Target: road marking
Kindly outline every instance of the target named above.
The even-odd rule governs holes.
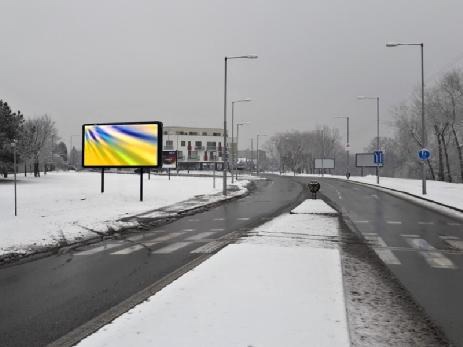
[[[366,224],[364,223],[369,223],[369,221],[367,220],[356,220],[358,221],[354,221],[354,223],[361,223]]]
[[[371,194],[372,197],[376,199],[379,199],[378,195],[374,194]]]
[[[206,238],[214,234],[214,232],[202,232],[198,234],[190,237],[186,240],[192,241],[196,241],[200,240],[204,238]]]
[[[192,232],[197,230],[193,228],[192,228],[188,229],[183,229],[184,232]]]
[[[419,252],[425,259],[430,266],[434,268],[451,269],[455,269],[456,267],[451,260],[446,257],[441,253],[439,252],[431,245],[424,239],[411,238],[407,239],[408,243],[413,247],[421,251]]]
[[[212,228],[209,230],[215,232],[219,231],[223,231],[226,229],[222,228]]]
[[[449,222],[450,223],[446,223],[450,226],[461,226],[462,224],[461,223],[457,223]]]
[[[125,255],[130,254],[139,250],[143,249],[145,247],[142,245],[137,244],[121,250],[111,253],[113,255]]]
[[[207,254],[212,253],[226,245],[229,242],[227,241],[213,241],[196,249],[190,252],[194,254],[201,253],[205,253]]]
[[[172,232],[165,235],[160,236],[150,241],[157,242],[164,242],[170,240],[179,236],[185,234],[184,230],[179,232]],[[148,244],[148,242],[144,242],[144,244]]]
[[[392,265],[400,265],[401,263],[400,261],[394,254],[391,250],[387,249],[387,245],[382,238],[376,235],[365,235],[365,238],[369,241],[375,244],[373,247],[373,248],[375,252],[384,263]],[[380,248],[376,248],[378,247],[382,247]],[[376,244],[377,247],[375,247]]]
[[[400,221],[386,221],[387,224],[398,225],[402,224],[402,222]]]
[[[224,218],[215,218],[212,220],[217,221],[224,221]]]
[[[181,241],[179,242],[173,243],[157,250],[152,252],[152,253],[157,254],[168,254],[178,250],[187,246],[191,244],[191,242]]]
[[[441,239],[446,240],[459,240],[459,237],[453,236],[440,236]]]
[[[73,255],[91,255],[97,253],[114,248],[122,245],[121,241],[117,243],[112,243],[106,244],[102,246],[97,247],[87,250],[78,252]]]
[[[201,220],[197,219],[189,219],[186,221],[191,222],[198,222]]]
[[[421,236],[414,234],[401,234],[402,237],[413,238],[418,238]]]
[[[377,233],[370,232],[368,233],[364,233],[364,235],[377,235]]]
[[[417,223],[420,225],[432,225],[435,223],[433,222],[421,222],[421,221]]]
[[[237,220],[243,220],[243,221],[251,219],[248,217],[239,217],[241,218],[237,218]]]

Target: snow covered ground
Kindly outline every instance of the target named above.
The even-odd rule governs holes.
[[[339,250],[333,243],[325,244],[325,240],[338,236],[339,229],[338,220],[331,209],[320,201],[311,212],[307,203],[302,214],[285,214],[253,230],[250,235],[236,244],[230,245],[147,300],[121,316],[81,342],[80,347],[99,346],[289,346],[350,346],[344,298],[340,255]],[[328,210],[328,214],[323,214],[323,209]]]
[[[54,246],[92,237],[100,233],[136,225],[136,221],[125,222],[117,221],[121,218],[150,211],[169,206],[170,210],[161,213],[162,216],[177,212],[181,209],[189,209],[224,199],[221,193],[221,180],[217,180],[215,190],[211,177],[196,177],[172,176],[170,182],[166,176],[151,175],[151,180],[144,174],[144,202],[139,202],[139,175],[129,174],[105,173],[105,192],[100,194],[100,174],[95,172],[53,172],[38,178],[18,176],[18,216],[14,217],[14,192],[11,180],[0,180],[0,213],[0,255],[11,253],[28,253],[45,246]],[[236,183],[239,189],[229,196],[246,193],[247,180],[240,180]],[[180,202],[194,198],[198,198],[187,205]]]
[[[452,183],[437,181],[427,180],[427,195],[422,196],[422,181],[417,179],[392,178],[390,177],[380,177],[380,186],[386,188],[390,188],[407,193],[443,204],[455,207],[463,210],[463,183]],[[367,183],[376,185],[376,176],[372,175],[362,177],[358,176],[351,176],[349,180],[363,183]],[[324,175],[324,177],[331,177],[345,180],[346,176]],[[313,175],[299,174],[296,176],[319,177],[321,175]],[[293,176],[293,174],[288,173],[285,175]]]

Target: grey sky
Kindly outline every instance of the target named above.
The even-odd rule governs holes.
[[[259,60],[232,61],[230,65],[229,100],[248,97],[255,101],[236,105],[236,119],[253,123],[242,131],[241,144],[248,145],[250,137],[258,133],[270,134],[283,130],[308,130],[324,124],[338,126],[344,135],[344,122],[331,118],[340,115],[351,115],[352,150],[360,151],[375,134],[375,105],[373,101],[356,101],[356,95],[381,95],[382,120],[391,119],[390,108],[408,97],[419,81],[419,49],[415,47],[385,48],[385,40],[408,41],[423,41],[425,45],[425,71],[428,79],[454,63],[459,64],[463,59],[462,1],[432,0],[268,1],[215,1],[211,0],[169,1],[90,1],[0,0],[0,32],[2,36],[0,50],[0,96],[28,116],[47,113],[55,119],[63,140],[68,143],[70,134],[79,134],[83,122],[160,120],[169,125],[207,126],[221,127],[223,116],[223,59],[225,55],[258,54]]]

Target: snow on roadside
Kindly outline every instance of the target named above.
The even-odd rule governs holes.
[[[328,205],[322,200],[318,199],[308,199],[291,211],[291,213],[296,214],[337,214],[337,211],[332,208]]]
[[[251,231],[251,236],[241,239],[239,243],[230,245],[141,304],[135,307],[81,342],[78,347],[106,346],[259,346],[349,346],[349,339],[344,298],[340,254],[337,246],[324,247],[312,242],[312,236],[329,238],[338,236],[338,217],[313,214],[285,214]]]
[[[179,203],[176,211],[193,208],[223,199],[220,182],[213,189],[211,177],[172,177],[170,181],[164,176],[151,175],[151,180],[144,176],[144,202],[139,202],[139,177],[135,175],[105,173],[105,193],[100,194],[100,174],[95,172],[53,172],[39,178],[27,177],[19,177],[18,188],[18,216],[14,217],[14,196],[11,181],[1,180],[0,186],[0,255],[15,253],[23,254],[32,252],[43,247],[55,246],[93,237],[114,230],[137,226],[137,220],[122,222],[121,218],[168,206],[172,207]],[[245,193],[247,180],[239,180],[237,186],[231,196]],[[189,199],[194,199],[189,205],[182,202]]]

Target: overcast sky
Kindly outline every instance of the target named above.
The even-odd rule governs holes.
[[[346,115],[351,116],[351,143],[354,151],[360,151],[376,134],[376,110],[374,101],[357,101],[356,95],[380,95],[382,127],[386,132],[392,107],[409,97],[420,80],[419,47],[384,48],[387,40],[425,42],[425,74],[428,81],[452,66],[460,66],[463,59],[463,0],[339,0],[335,1],[209,0],[162,1],[148,0],[106,1],[84,0],[74,1],[0,0],[0,97],[29,117],[47,113],[55,120],[61,136],[67,144],[72,134],[80,134],[82,123],[149,120],[161,120],[167,125],[223,127],[223,63],[225,55],[258,54],[259,60],[233,60],[229,66],[229,100],[250,97],[254,102],[236,105],[236,120],[253,122],[240,133],[242,147],[249,146],[249,139],[257,134],[270,134],[285,130],[310,130],[322,125],[337,126],[345,135],[345,123],[332,117]]]

